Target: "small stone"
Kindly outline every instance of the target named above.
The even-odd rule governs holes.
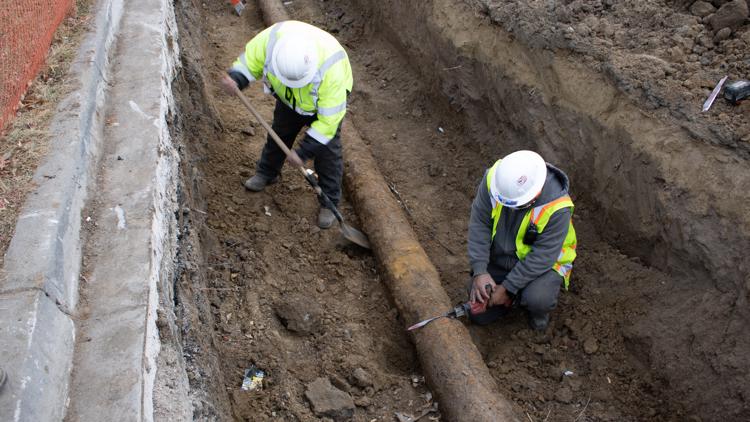
[[[354,370],[352,374],[352,379],[355,385],[361,388],[369,387],[374,385],[371,377],[367,371],[360,367]]]
[[[341,390],[346,392],[350,392],[351,388],[351,387],[345,379],[337,374],[332,374],[330,375],[329,376],[330,382],[337,388],[341,389]]]
[[[748,5],[746,0],[733,0],[733,1],[723,4],[711,18],[709,23],[714,31],[718,31],[721,29],[728,27],[734,30],[738,29],[748,17]]]
[[[585,353],[590,355],[595,353],[597,352],[599,347],[596,338],[593,337],[589,337],[584,341],[584,345],[583,345]]]
[[[318,331],[320,324],[320,317],[322,314],[322,308],[315,302],[305,298],[292,296],[286,298],[286,301],[275,306],[275,312],[287,330],[301,334],[310,334]]]
[[[246,127],[241,130],[242,132],[243,133],[249,136],[255,136],[255,134],[256,132],[254,127],[250,126],[249,126],[247,127]]]
[[[369,397],[365,396],[364,396],[360,398],[359,398],[354,401],[354,403],[357,407],[361,407],[365,408],[370,406],[371,404],[372,406],[372,401]]]
[[[305,396],[312,406],[314,413],[319,417],[324,416],[329,417],[336,421],[342,421],[353,417],[355,406],[354,402],[349,394],[334,387],[327,378],[318,378],[307,385]]]
[[[698,0],[690,8],[690,13],[694,15],[694,16],[698,16],[702,18],[707,16],[716,11],[716,8],[711,4],[707,2]]]
[[[730,28],[726,27],[718,31],[715,35],[713,39],[713,42],[718,44],[719,42],[729,38],[730,37],[732,32]]]
[[[561,387],[555,392],[554,399],[559,402],[566,404],[570,403],[573,399],[573,393],[571,389],[567,387]]]

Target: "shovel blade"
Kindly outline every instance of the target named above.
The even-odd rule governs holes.
[[[352,242],[366,249],[371,249],[370,243],[366,235],[360,231],[350,226],[342,221],[340,225],[340,230],[343,237]]]

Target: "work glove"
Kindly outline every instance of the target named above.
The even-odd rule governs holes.
[[[242,73],[229,69],[227,72],[228,76],[234,81],[239,89],[242,90],[246,88],[250,82]]]

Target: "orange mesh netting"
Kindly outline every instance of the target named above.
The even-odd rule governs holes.
[[[0,132],[11,119],[29,83],[35,76],[44,61],[55,31],[62,20],[71,9],[74,0],[0,0]]]

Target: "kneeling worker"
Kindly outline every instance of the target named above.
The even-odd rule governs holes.
[[[346,113],[348,93],[352,90],[353,82],[351,67],[346,52],[332,35],[314,26],[299,21],[283,21],[265,29],[248,42],[245,49],[222,80],[222,85],[227,93],[233,94],[237,88],[243,89],[251,82],[262,78],[266,92],[273,93],[277,100],[274,112],[272,128],[290,149],[302,127],[309,126],[303,139],[290,160],[294,164],[300,165],[307,160],[314,159],[314,166],[323,191],[336,206],[340,200],[343,169],[342,147],[339,134],[342,121]],[[245,182],[244,186],[251,191],[257,192],[277,181],[285,155],[269,135],[256,168],[256,174]],[[330,228],[335,220],[334,214],[322,204],[317,223],[322,228]]]
[[[468,253],[472,271],[472,279],[469,289],[469,298],[474,308],[484,312],[472,312],[471,318],[473,322],[483,325],[494,321],[506,313],[514,302],[527,309],[531,328],[537,330],[545,330],[549,322],[549,314],[556,306],[561,284],[567,289],[573,262],[576,256],[576,237],[572,222],[573,203],[568,193],[569,178],[559,169],[545,162],[539,154],[531,151],[517,151],[496,162],[485,174],[478,187],[471,211],[468,239]]]

